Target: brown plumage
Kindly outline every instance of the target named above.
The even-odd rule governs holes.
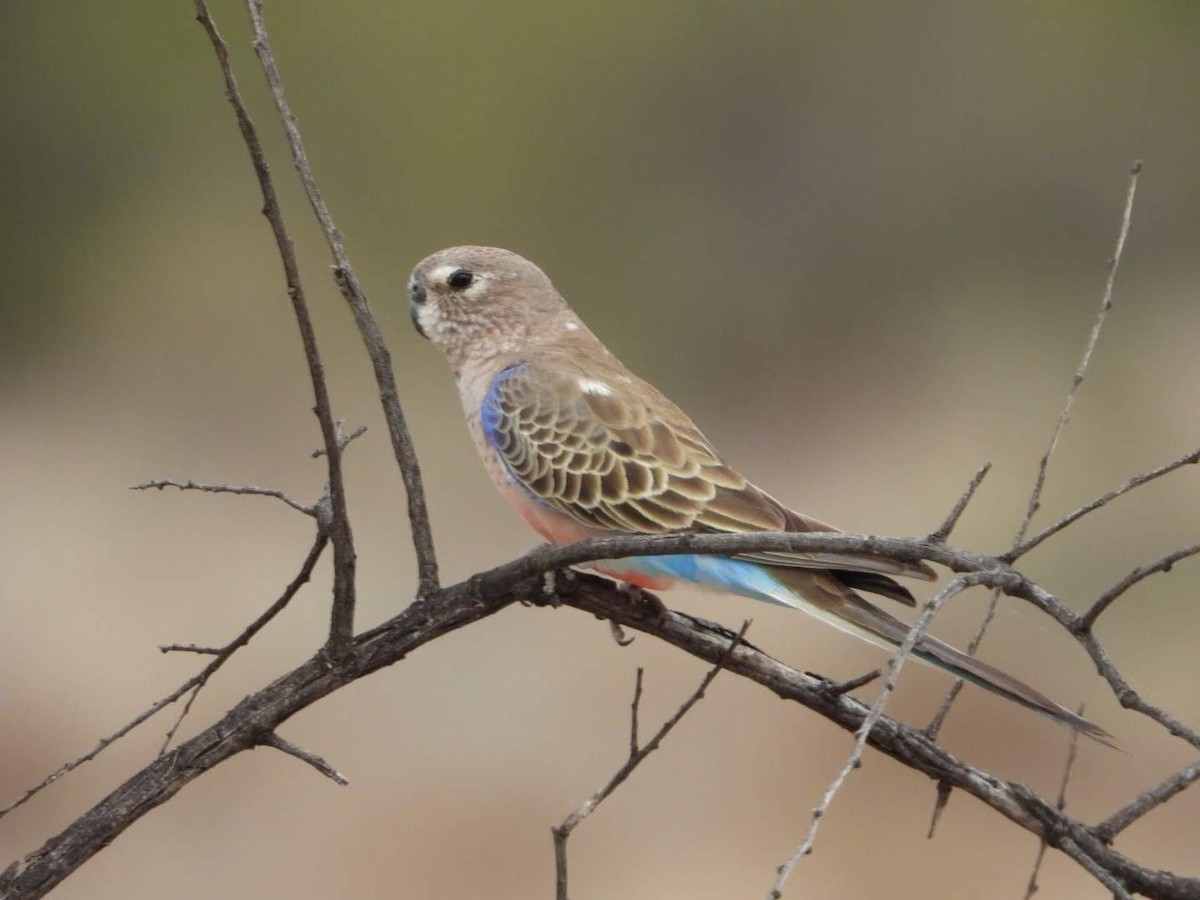
[[[603,534],[663,534],[673,532],[832,532],[833,526],[791,510],[730,467],[680,407],[624,367],[574,313],[539,268],[509,251],[482,247],[455,247],[432,255],[416,266],[409,286],[414,324],[444,352],[455,374],[471,431],[489,472],[501,492],[539,533],[557,544]],[[907,564],[870,554],[802,553],[767,551],[725,557],[698,555],[636,557],[593,564],[601,572],[655,589],[683,580],[799,609],[877,644],[894,648],[903,641],[910,627],[860,597],[858,589],[914,606],[912,594],[892,576],[934,580],[936,572],[924,563]],[[914,646],[915,656],[1103,741],[1107,733],[1016,679],[927,635]]]

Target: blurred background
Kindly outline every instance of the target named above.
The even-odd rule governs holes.
[[[996,464],[954,539],[981,552],[1007,547],[1100,299],[1133,157],[1147,161],[1114,307],[1051,472],[1040,523],[1199,444],[1200,6],[1176,2],[1010,4],[413,2],[336,4],[294,1],[266,8],[276,52],[320,182],[393,349],[402,395],[422,460],[446,583],[523,553],[535,540],[493,493],[470,446],[446,365],[409,327],[403,284],[416,260],[450,243],[497,243],[534,258],[619,356],[689,410],[731,461],[785,502],[854,531],[916,535],[936,527],[980,463]],[[159,642],[223,643],[278,595],[308,550],[310,522],[271,500],[126,490],[152,476],[269,485],[312,499],[323,483],[309,383],[258,191],[208,44],[185,0],[68,5],[9,0],[0,12],[0,164],[5,213],[0,221],[0,634],[0,803],[7,802],[195,672],[203,660],[157,652]],[[154,811],[68,880],[55,896],[538,898],[554,893],[550,829],[623,762],[635,667],[646,666],[646,734],[696,686],[705,666],[644,637],[620,650],[603,624],[576,612],[515,608],[445,639],[296,717],[281,733],[331,760],[353,783],[344,790],[277,752],[244,753]],[[813,714],[724,676],[664,746],[571,840],[572,897],[762,897],[852,740]],[[968,796],[954,795],[935,840],[925,839],[934,785],[874,753],[836,802],[790,893],[811,898],[1021,897],[1037,844]],[[361,626],[385,620],[412,599],[414,578],[403,499],[363,349],[328,273],[329,257],[295,183],[237,1],[213,6],[269,150],[306,277],[339,417],[371,429],[348,453],[348,486],[361,569]],[[982,654],[1110,729],[1128,753],[1083,745],[1068,798],[1072,813],[1094,822],[1196,755],[1117,705],[1081,650],[1028,607],[1007,601]],[[1089,518],[1027,558],[1028,572],[1078,610],[1133,567],[1198,537],[1200,482],[1186,469]],[[1103,618],[1099,634],[1135,688],[1191,725],[1199,724],[1197,563],[1188,561],[1136,589]],[[1069,736],[1046,721],[968,687],[943,731],[948,749],[984,769],[1054,795]],[[753,616],[749,639],[788,663],[843,679],[882,664],[882,654],[788,611],[679,590],[669,604],[734,626]],[[327,627],[328,570],[206,689],[180,735],[192,735],[241,697],[312,654]],[[0,822],[0,861],[30,852],[154,755],[173,711]],[[1197,874],[1200,792],[1192,790],[1130,829],[1116,846],[1148,865]],[[910,666],[889,712],[924,725],[949,681]],[[1108,896],[1065,857],[1051,853],[1041,879],[1047,896]],[[987,597],[957,599],[934,631],[965,644]]]

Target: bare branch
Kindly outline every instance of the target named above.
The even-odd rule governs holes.
[[[185,652],[194,653],[202,655],[218,655],[223,652],[223,648],[202,646],[194,644],[186,644],[173,643],[167,644],[159,645],[159,650],[164,653],[177,652]]]
[[[201,492],[264,496],[278,499],[290,507],[311,517],[317,517],[313,506],[303,504],[277,489],[237,485],[201,483],[190,480],[183,481],[172,479],[156,479],[131,486],[131,490],[163,489],[167,487],[174,487],[184,491],[192,490]]]
[[[987,462],[977,470],[964,492],[941,525],[926,538],[931,541],[942,542],[946,541],[961,517],[967,506],[986,476],[991,471],[992,462]]]
[[[259,737],[259,744],[269,746],[294,757],[311,766],[323,775],[341,786],[349,785],[349,780],[319,755],[312,753],[285,739],[273,731],[269,731]]]
[[[1018,544],[1011,550],[999,557],[1007,562],[1014,562],[1048,538],[1058,533],[1087,514],[1103,507],[1118,497],[1187,465],[1193,465],[1200,462],[1200,447],[1156,469],[1134,476],[1121,485],[1090,501],[1062,518],[1027,540]]]
[[[1130,170],[1130,177],[1115,251],[1109,262],[1109,268],[1101,303],[1090,334],[1075,373],[1063,407],[1056,422],[1049,442],[1039,464],[1038,470],[1025,514],[1014,541],[1014,546],[1021,544],[1034,515],[1039,509],[1048,469],[1062,433],[1069,419],[1078,390],[1084,380],[1089,363],[1112,305],[1113,288],[1131,223],[1132,210],[1139,176],[1142,169],[1142,161],[1134,161]]]
[[[334,583],[330,638],[331,648],[335,654],[348,643],[353,633],[356,557],[348,514],[341,464],[342,447],[333,413],[312,323],[305,298],[292,242],[285,225],[266,158],[255,127],[242,99],[225,42],[218,31],[204,0],[195,0],[197,18],[208,36],[216,54],[225,84],[227,98],[234,109],[239,128],[250,155],[264,201],[263,211],[271,227],[284,270],[286,284],[303,345],[314,393],[315,412],[319,421],[326,451],[331,514],[328,525],[334,556]]]
[[[829,784],[811,815],[805,836],[785,862],[778,867],[776,880],[767,896],[768,900],[780,900],[786,883],[801,858],[811,853],[821,821],[852,771],[862,766],[862,756],[871,731],[882,716],[885,707],[895,689],[898,677],[904,663],[928,628],[933,618],[946,601],[965,590],[982,582],[981,574],[967,574],[954,579],[925,604],[922,614],[910,629],[896,654],[888,663],[888,675],[877,697],[857,731],[852,749],[845,763]]]
[[[335,666],[321,653],[242,702],[212,726],[159,758],[0,878],[0,895],[9,900],[29,900],[42,896],[143,815],[169,799],[186,784],[233,755],[254,746],[257,736],[341,687],[400,660],[428,642],[489,615],[519,599],[541,597],[546,583],[540,572],[518,575],[513,563],[476,576],[411,605],[392,620],[355,638],[353,650]],[[882,716],[870,733],[867,743],[910,768],[971,795],[1036,836],[1052,835],[1052,845],[1067,849],[1068,840],[1086,860],[1145,896],[1162,900],[1193,900],[1200,892],[1200,880],[1144,867],[1105,844],[1083,823],[1073,820],[1021,785],[1005,781],[963,763],[913,728]],[[715,665],[729,649],[729,635],[692,617],[672,612],[662,613],[602,578],[577,572],[572,578],[556,579],[561,603],[651,635]],[[783,698],[799,702],[846,730],[858,730],[868,711],[850,695],[831,696],[824,683],[743,643],[726,662],[724,668],[763,686]]]
[[[751,624],[750,620],[746,620],[735,638],[729,642],[725,650],[692,694],[660,728],[644,747],[637,748],[637,717],[642,688],[642,669],[638,669],[632,712],[630,756],[607,783],[567,816],[560,825],[552,829],[556,866],[556,900],[567,900],[567,865],[566,844],[573,830],[627,779],[643,760],[658,748],[664,738],[704,695],[711,683],[726,666]]]
[[[1153,788],[1142,793],[1135,800],[1112,815],[1094,829],[1098,837],[1105,843],[1110,843],[1122,831],[1146,814],[1167,802],[1172,797],[1184,790],[1200,779],[1200,761],[1196,761],[1180,770]]]
[[[1200,553],[1200,544],[1175,550],[1152,563],[1135,568],[1132,572],[1103,594],[1081,617],[1080,627],[1089,630],[1093,628],[1096,620],[1112,603],[1132,587],[1150,575],[1160,572],[1169,572],[1175,563]]]
[[[1138,696],[1120,674],[1095,636],[1080,625],[1082,619],[1054,596],[1000,559],[966,551],[928,540],[888,538],[837,533],[762,532],[750,534],[672,534],[656,536],[622,536],[590,539],[562,547],[542,547],[476,578],[482,584],[532,577],[557,567],[628,556],[700,553],[727,555],[771,550],[807,553],[862,553],[878,555],[902,562],[932,561],[960,573],[979,572],[981,584],[1000,589],[1004,594],[1026,600],[1051,617],[1082,645],[1123,706],[1137,711],[1164,726],[1173,735],[1200,749],[1200,733]]]
[[[1079,731],[1072,730],[1069,740],[1067,756],[1055,806],[1058,811],[1063,811],[1066,807],[1066,791],[1077,752]],[[1026,890],[1025,900],[1030,900],[1039,889],[1037,879],[1048,845],[1047,841],[1043,838],[1040,842]],[[1077,709],[1077,714],[1082,717],[1085,710],[1084,704],[1080,704]]]
[[[263,17],[261,0],[246,0],[254,36],[254,49],[265,75],[288,142],[296,169],[330,248],[334,263],[334,277],[352,313],[371,360],[393,449],[405,486],[419,577],[418,597],[430,596],[439,586],[438,569],[419,463],[400,403],[389,353],[345,249],[344,240],[319,191],[274,58]]]
[[[171,693],[157,701],[121,728],[102,739],[88,752],[65,764],[25,792],[18,798],[0,810],[0,818],[24,804],[34,796],[69,772],[98,756],[105,749],[167,706],[177,701],[190,691],[197,691],[240,647],[244,646],[272,619],[277,615],[308,580],[328,541],[325,533],[319,533],[298,573],[279,598],[199,673]],[[179,727],[177,722],[171,734]]]
[[[1021,555],[1016,551],[1021,547],[1033,518],[1041,505],[1041,498],[1049,466],[1061,436],[1069,419],[1075,398],[1084,379],[1094,350],[1112,305],[1113,288],[1131,223],[1132,210],[1138,180],[1142,167],[1141,161],[1136,160],[1131,164],[1129,181],[1115,251],[1109,262],[1109,270],[1100,306],[1065,400],[1039,464],[1025,513],[1015,535],[1012,550],[1002,558],[1009,562],[1015,561]],[[964,682],[958,678],[948,691],[926,730],[930,738],[936,738],[953,703],[961,691]],[[966,651],[970,655],[976,654],[995,616],[1000,596],[1000,592],[994,591],[979,626]]]
[[[630,757],[635,756],[639,749],[638,726],[640,701],[643,693],[643,686],[644,668],[639,666],[636,671],[635,688],[633,699],[631,705],[630,748]]]

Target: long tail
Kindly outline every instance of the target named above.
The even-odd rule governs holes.
[[[771,574],[787,591],[787,595],[773,595],[769,599],[807,612],[843,630],[886,648],[899,648],[911,627],[879,609],[840,582],[836,577],[822,570],[772,567]],[[1038,691],[1003,671],[930,636],[923,636],[914,647],[913,655],[919,659],[1079,731],[1103,744],[1114,746],[1111,735],[1098,726],[1056,703]]]

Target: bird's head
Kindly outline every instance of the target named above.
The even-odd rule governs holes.
[[[421,261],[413,271],[408,284],[411,317],[418,332],[441,349],[457,369],[467,353],[482,353],[490,355],[535,343],[542,333],[581,329],[582,325],[539,267],[511,251],[491,247],[463,246],[440,250]]]

